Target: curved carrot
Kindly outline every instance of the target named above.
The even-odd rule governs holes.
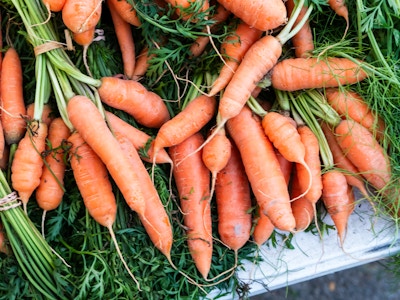
[[[2,110],[0,116],[6,142],[9,145],[18,143],[24,135],[26,131],[26,123],[23,117],[26,115],[26,110],[23,93],[23,72],[19,55],[15,49],[11,47],[5,53],[2,62],[0,88],[1,102]]]
[[[374,137],[370,131],[358,123],[350,119],[342,120],[339,125],[335,129],[336,137],[339,145],[347,158],[354,164],[361,174],[372,186],[378,190],[382,189],[391,181],[391,168],[389,160],[384,150]]]
[[[303,89],[316,88],[336,87],[343,85],[353,84],[363,80],[367,77],[367,73],[361,68],[361,62],[357,63],[349,59],[345,58],[331,57],[324,59],[311,57],[309,58],[287,58],[277,63],[272,70],[271,80],[272,86],[276,89],[286,91],[294,91]]]
[[[363,126],[367,128],[376,135],[378,140],[382,140],[385,130],[385,125],[383,120],[376,114],[372,111],[361,95],[354,91],[348,91],[343,89],[337,88],[329,88],[325,90],[326,98],[328,102],[337,113],[343,118],[350,118],[359,123]]]
[[[67,0],[62,9],[62,20],[66,27],[74,33],[81,33],[89,30],[94,29],[100,20],[102,12],[102,0]]]
[[[98,89],[99,94],[102,101],[103,102],[111,107],[125,111],[129,114],[139,123],[147,127],[154,128],[158,128],[171,118],[167,107],[162,98],[157,94],[146,89],[141,83],[131,80],[127,80],[114,77],[103,77],[101,80],[101,85]]]
[[[285,24],[287,20],[287,11],[283,1],[281,0],[271,0],[267,1],[261,0],[254,1],[232,0],[218,0],[223,6],[252,27],[254,27],[262,31],[266,31],[270,30],[275,29],[280,26]]]
[[[169,148],[169,153],[174,163],[175,167],[173,171],[177,189],[179,194],[180,204],[183,215],[184,224],[187,229],[187,241],[190,252],[196,266],[201,275],[206,280],[211,267],[213,244],[211,222],[211,214],[209,198],[210,186],[210,173],[202,161],[201,152],[195,154],[187,157],[191,153],[203,142],[204,138],[200,133],[196,133],[179,144]]]
[[[349,14],[348,9],[346,5],[345,0],[328,0],[328,3],[332,10],[339,16],[344,18],[346,22],[346,27],[344,35],[345,36],[348,30],[349,26]]]
[[[236,252],[244,246],[249,239],[252,225],[252,217],[250,212],[251,206],[251,192],[249,183],[244,168],[240,153],[233,142],[230,158],[227,164],[217,175],[216,185],[215,189],[218,221],[218,231],[221,241]]]
[[[137,27],[141,26],[141,22],[136,12],[133,7],[128,1],[124,0],[107,0],[108,5],[112,4],[114,8],[118,13],[121,17],[123,19],[128,23]]]
[[[27,204],[34,191],[39,185],[43,167],[43,162],[42,153],[45,149],[46,143],[46,139],[48,132],[48,128],[46,124],[34,120],[29,124],[25,135],[18,144],[18,146],[15,152],[11,167],[11,178],[12,186],[18,193],[23,205],[24,211],[27,212]]]
[[[276,157],[272,143],[268,140],[262,127],[260,118],[252,113],[252,112],[246,105],[242,110],[239,115],[231,119],[227,123],[227,129],[230,135],[233,139],[238,147],[254,194],[262,212],[269,217],[276,228],[287,231],[293,231],[295,227],[295,221],[291,211],[289,194],[286,182]]]
[[[261,37],[262,31],[254,28],[243,22],[240,22],[233,33],[225,39],[221,45],[221,51],[222,55],[226,56],[225,62],[221,69],[217,78],[214,82],[212,88],[209,93],[209,95],[215,95],[224,88],[225,88],[233,76],[248,49]]]
[[[143,215],[145,208],[145,199],[143,195],[140,179],[138,175],[121,148],[118,142],[108,127],[100,112],[93,102],[89,98],[79,95],[73,97],[68,101],[67,108],[68,117],[75,129],[79,132],[82,137],[101,159],[106,166],[111,176],[120,190],[125,200],[131,209],[141,215]]]

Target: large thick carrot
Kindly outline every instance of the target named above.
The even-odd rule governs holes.
[[[217,175],[216,188],[215,187],[218,222],[218,231],[221,241],[236,252],[246,244],[250,237],[250,233],[252,225],[252,218],[250,210],[252,204],[251,199],[251,192],[250,187],[240,154],[235,144],[232,142],[231,156],[227,164]]]
[[[78,95],[72,98],[68,101],[67,108],[68,117],[75,129],[79,132],[82,137],[101,159],[106,166],[111,176],[120,190],[125,200],[131,209],[141,215],[145,213],[145,199],[142,190],[142,186],[140,178],[124,153],[118,142],[111,132],[96,105],[88,98],[84,96]]]
[[[170,119],[170,115],[167,106],[161,97],[155,93],[150,91],[137,81],[121,79],[116,77],[103,77],[101,80],[101,85],[98,90],[100,97],[103,102],[111,107],[125,111],[129,114],[139,123],[150,128],[158,128],[163,124]]]
[[[211,267],[213,244],[211,222],[211,214],[209,198],[210,186],[210,173],[202,161],[201,151],[187,157],[191,153],[205,140],[200,133],[196,133],[179,144],[169,148],[169,153],[174,163],[175,167],[173,171],[175,180],[179,195],[180,205],[183,215],[184,224],[186,228],[187,241],[190,252],[196,266],[203,278],[207,279],[208,274]]]
[[[95,28],[99,21],[101,17],[102,11],[102,0],[67,0],[62,9],[62,20],[66,27],[74,33],[81,33],[91,29]]]
[[[117,251],[126,269],[131,277],[136,283],[140,290],[139,283],[130,270],[122,254],[117,242],[113,228],[117,212],[117,205],[116,201],[109,178],[108,172],[106,167],[100,158],[84,140],[78,132],[73,132],[68,139],[71,145],[70,152],[70,163],[76,183],[80,192],[86,208],[95,221],[108,229],[115,245]]]
[[[290,58],[282,60],[274,66],[272,70],[271,81],[273,87],[279,90],[288,91],[293,91],[312,88],[318,88],[337,87],[341,85],[347,85],[356,83],[363,80],[367,77],[367,73],[362,68],[362,61],[356,62],[347,58],[330,57],[326,59],[311,57],[309,58]]]
[[[110,5],[112,4],[114,8],[118,13],[121,17],[123,19],[130,24],[135,26],[138,27],[142,24],[136,12],[133,7],[128,1],[124,0],[107,0],[107,4]]]
[[[376,136],[378,140],[382,140],[385,130],[385,125],[383,119],[379,117],[378,113],[373,112],[360,94],[354,91],[342,89],[343,88],[327,88],[325,91],[326,98],[328,102],[335,111],[343,118],[350,118],[359,123],[363,126],[369,129]]]
[[[1,103],[1,112],[0,116],[4,133],[6,143],[9,145],[18,143],[24,135],[26,131],[26,123],[23,117],[26,115],[26,109],[24,101],[23,86],[23,72],[20,58],[18,53],[14,48],[10,47],[5,53],[2,62],[0,87]]]
[[[43,168],[43,162],[42,153],[45,149],[46,143],[46,139],[48,132],[48,128],[46,124],[33,120],[28,126],[25,136],[21,139],[15,152],[11,167],[11,180],[13,188],[17,191],[23,204],[24,211],[27,212],[27,204],[35,189],[39,186]]]
[[[336,137],[339,145],[347,158],[352,162],[359,171],[359,172],[371,185],[378,190],[382,189],[391,181],[391,168],[388,156],[382,146],[377,141],[369,130],[353,120],[349,119],[345,120],[342,120],[339,125],[335,128]]]
[[[288,188],[275,153],[273,146],[266,136],[262,127],[260,118],[252,113],[252,112],[246,105],[239,114],[227,122],[227,129],[230,135],[233,139],[238,147],[254,194],[258,204],[261,208],[262,213],[266,214],[277,228],[286,231],[293,231],[295,228],[295,221],[291,209]]]
[[[233,76],[248,49],[261,37],[262,31],[250,26],[244,22],[240,22],[234,32],[229,36],[225,39],[221,45],[221,53],[225,58],[225,62],[221,69],[217,78],[214,82],[212,88],[209,93],[209,95],[214,95],[226,87],[230,80]]]
[[[262,31],[266,31],[278,28],[280,26],[284,25],[287,21],[287,11],[283,1],[281,0],[273,0],[267,1],[259,0],[255,1],[225,0],[218,0],[218,2],[225,6],[225,8],[232,12],[234,14],[252,27],[254,27]]]

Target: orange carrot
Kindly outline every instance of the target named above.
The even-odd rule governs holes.
[[[241,157],[236,145],[232,142],[231,156],[227,164],[217,175],[216,188],[215,187],[218,222],[218,232],[222,242],[235,251],[237,251],[244,246],[249,239],[252,223],[252,217],[249,211],[251,207],[251,192],[249,183],[246,175]]]
[[[349,26],[349,14],[348,9],[345,2],[347,1],[343,0],[328,0],[328,3],[332,10],[339,16],[344,18],[346,22],[346,27],[344,35],[345,36],[348,30]]]
[[[60,12],[62,9],[64,5],[67,0],[43,0],[43,2],[48,9],[53,12]]]
[[[378,140],[382,140],[385,130],[385,126],[384,122],[377,114],[372,111],[361,95],[353,91],[348,91],[343,89],[337,88],[329,88],[325,90],[326,98],[328,102],[337,113],[343,118],[350,118],[359,123],[363,126],[367,128],[376,135]]]
[[[88,98],[84,96],[77,95],[69,100],[67,106],[67,111],[69,119],[74,127],[100,158],[106,166],[111,175],[122,194],[129,207],[140,215],[143,215],[145,208],[145,199],[142,190],[142,186],[138,175],[121,148],[118,142],[113,135],[95,104]]]
[[[132,80],[126,80],[114,77],[103,77],[101,80],[101,85],[98,89],[100,97],[103,102],[111,107],[125,111],[133,117],[138,123],[151,128],[158,128],[171,118],[167,107],[162,98],[155,93],[148,90],[140,83]]]
[[[24,211],[27,212],[27,204],[35,189],[39,186],[43,168],[43,162],[42,153],[45,149],[48,130],[47,125],[34,120],[29,124],[25,135],[18,144],[17,148],[15,152],[11,167],[11,177],[12,187],[17,191],[22,202]]]
[[[262,127],[260,118],[252,113],[252,112],[246,105],[239,115],[231,119],[227,123],[227,129],[230,135],[233,139],[238,147],[254,194],[262,212],[269,217],[276,228],[287,231],[292,231],[295,227],[295,221],[291,211],[289,195],[287,185],[281,169],[272,144],[267,138]]]
[[[112,131],[117,131],[124,134],[132,143],[136,150],[144,150],[148,147],[146,145],[151,138],[148,134],[133,126],[121,119],[113,113],[107,111],[105,112],[107,121]],[[160,149],[155,160],[156,163],[165,163],[172,164],[171,159],[165,149]],[[153,162],[153,156],[154,152],[153,143],[152,141],[145,155],[141,155],[141,158],[145,161],[149,162]]]
[[[211,213],[209,200],[210,184],[210,173],[202,161],[201,151],[188,157],[187,156],[195,150],[202,143],[204,139],[200,133],[196,133],[176,146],[170,147],[169,153],[176,167],[173,170],[177,188],[179,194],[180,204],[183,215],[184,224],[187,229],[187,242],[193,260],[198,270],[205,280],[206,280],[211,266],[213,243],[211,231]]]
[[[154,57],[154,54],[149,55],[148,52],[148,47],[144,47],[136,58],[136,60],[134,72],[132,78],[134,80],[138,80],[145,75],[147,70],[149,66],[149,62],[152,57]]]
[[[302,27],[297,34],[293,36],[291,40],[294,48],[296,57],[305,57],[309,56],[314,49],[313,34],[308,20]],[[286,4],[289,16],[291,14],[295,6],[294,0],[287,0]],[[303,6],[301,10],[298,18],[294,24],[298,24],[298,20],[302,20],[307,10],[307,6]]]
[[[221,46],[221,51],[222,55],[226,56],[224,64],[219,72],[218,78],[214,82],[212,88],[209,93],[209,95],[214,95],[226,87],[230,80],[233,76],[248,49],[261,37],[262,31],[250,26],[243,22],[240,22],[237,26],[236,30],[229,36],[225,39]]]
[[[136,12],[132,6],[128,1],[124,0],[107,0],[108,5],[112,4],[114,8],[118,13],[121,17],[123,19],[128,23],[137,27],[141,26],[141,22]]]
[[[89,75],[92,76],[87,60],[87,52],[94,39],[95,33],[95,27],[94,27],[82,32],[77,32],[73,33],[73,38],[75,42],[83,47],[83,50],[82,55],[84,64]]]
[[[131,28],[131,24],[124,20],[118,12],[115,3],[112,1],[107,1],[110,12],[115,33],[119,46],[121,52],[124,74],[128,79],[132,78],[135,67],[135,59],[136,61],[135,52],[135,44]],[[123,1],[118,1],[121,3],[128,3]]]
[[[332,57],[325,59],[311,57],[309,58],[288,58],[281,61],[274,66],[272,70],[271,82],[273,87],[276,89],[286,91],[294,91],[303,89],[314,88],[335,87],[343,85],[353,84],[363,80],[367,77],[367,73],[363,71],[361,61],[357,63],[347,58],[342,58]]]
[[[66,167],[65,162],[65,150],[66,142],[70,134],[70,130],[65,124],[61,117],[54,119],[50,124],[48,132],[48,144],[45,151],[46,155],[42,174],[39,185],[36,190],[36,199],[40,208],[42,208],[45,212],[57,208],[61,202],[64,194],[63,180]]]
[[[266,31],[278,28],[280,26],[285,24],[287,20],[287,11],[283,1],[279,0],[262,1],[264,0],[252,1],[226,0],[218,0],[223,6],[252,27],[254,27],[262,31]]]
[[[341,247],[343,245],[347,229],[348,220],[350,216],[354,209],[354,198],[349,197],[349,187],[345,178],[342,172],[334,170],[330,170],[322,175],[323,188],[322,199],[328,213],[331,217],[334,223],[337,230],[340,243]]]
[[[378,190],[382,189],[390,182],[391,176],[391,169],[389,160],[384,150],[377,141],[369,130],[358,123],[350,119],[346,120],[342,120],[338,126],[335,129],[336,136],[338,143],[345,155],[354,165],[358,169],[360,173],[372,186]]]
[[[51,122],[54,118],[53,113],[53,111],[50,105],[48,104],[44,104],[43,107],[42,117],[41,121],[47,125],[49,127]],[[34,117],[34,103],[30,103],[32,104],[27,105],[26,109],[26,113],[29,119],[32,120]]]
[[[23,117],[26,115],[26,108],[24,103],[23,88],[23,72],[18,52],[12,47],[6,51],[2,62],[0,87],[1,103],[2,110],[1,113],[1,121],[4,132],[5,140],[8,145],[17,144],[23,137],[26,131],[26,123]]]
[[[209,0],[196,0],[192,1],[182,0],[164,0],[171,5],[171,7],[175,9],[178,16],[185,20],[185,21],[190,19],[191,21],[196,22],[197,20],[196,15],[200,13],[205,13],[209,8]],[[198,10],[194,11],[194,10],[198,6]]]
[[[252,235],[254,241],[258,247],[261,247],[271,236],[275,228],[275,227],[270,218],[261,212],[260,213],[260,208],[258,208],[258,215],[254,221],[255,223]]]
[[[288,160],[276,149],[275,148],[275,153],[279,163],[280,167],[281,170],[284,176],[286,184],[289,185],[291,179],[293,168],[294,163]]]
[[[100,19],[102,12],[102,0],[67,0],[62,9],[62,20],[65,25],[71,32],[76,33],[82,33],[86,31],[94,29],[98,23]]]
[[[123,257],[117,242],[113,228],[116,217],[117,209],[117,204],[108,175],[107,169],[101,159],[85,141],[79,133],[75,132],[70,135],[68,140],[72,146],[70,149],[70,161],[76,183],[80,192],[86,208],[95,221],[109,230],[112,239],[114,243],[119,256],[130,276],[136,283],[140,290],[139,282],[131,272]]]

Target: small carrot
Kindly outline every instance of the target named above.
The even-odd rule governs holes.
[[[110,5],[112,4],[114,9],[116,10],[121,17],[123,19],[128,23],[134,26],[138,27],[142,24],[135,10],[131,4],[128,1],[124,0],[107,0],[107,4]]]
[[[232,147],[230,158],[227,164],[217,175],[216,185],[215,189],[218,221],[218,231],[221,241],[236,252],[246,244],[250,237],[250,233],[252,224],[252,217],[250,212],[251,206],[251,192],[250,187],[240,154],[235,144],[231,141]]]
[[[42,117],[41,121],[47,125],[49,127],[51,122],[54,118],[53,112],[52,108],[50,104],[44,104],[43,107]],[[30,120],[34,119],[34,103],[30,103],[32,104],[27,105],[26,109],[26,113],[28,117]]]
[[[118,77],[103,77],[101,80],[101,85],[98,89],[99,94],[102,101],[103,102],[111,107],[125,111],[129,114],[139,123],[150,128],[158,128],[163,124],[170,119],[170,115],[167,106],[161,97],[157,94],[148,90],[140,83],[136,81],[117,78]]]
[[[71,32],[76,33],[82,33],[86,31],[94,29],[100,20],[102,12],[102,0],[67,0],[64,5],[62,9],[62,20],[65,25]]]
[[[43,162],[42,153],[45,149],[46,143],[46,139],[48,132],[48,128],[46,124],[34,120],[29,124],[25,135],[18,144],[17,148],[15,152],[11,167],[11,177],[12,187],[17,191],[22,202],[24,211],[27,212],[27,204],[35,189],[39,186],[43,168]]]
[[[276,228],[287,231],[293,231],[295,227],[295,221],[291,209],[288,188],[277,158],[272,144],[266,136],[261,124],[260,118],[252,113],[252,112],[246,105],[242,110],[239,115],[231,119],[227,123],[227,131],[235,142],[239,149],[252,189],[262,213],[266,214],[269,217]]]
[[[378,190],[382,189],[391,181],[391,168],[389,160],[383,148],[377,141],[369,130],[358,123],[350,119],[342,120],[339,125],[335,128],[336,138],[338,143],[345,155],[354,165],[358,169],[360,173],[372,186]]]
[[[18,53],[14,48],[10,47],[5,53],[2,62],[0,87],[1,103],[2,110],[0,115],[6,143],[9,145],[18,143],[24,135],[26,131],[26,123],[23,117],[26,115],[26,109],[24,101],[23,88],[23,72],[20,58]]]
[[[68,140],[71,144],[70,153],[70,161],[76,183],[80,192],[86,208],[95,221],[108,229],[117,251],[126,269],[131,277],[135,282],[140,291],[140,284],[130,270],[122,254],[117,242],[113,228],[117,212],[117,205],[116,201],[109,178],[107,168],[99,157],[85,141],[79,133],[75,132],[70,135]]]
[[[293,91],[312,88],[318,88],[337,87],[341,85],[347,85],[356,83],[363,80],[367,77],[367,73],[362,68],[362,61],[356,62],[346,58],[331,57],[324,59],[311,57],[309,58],[289,58],[282,60],[275,65],[272,70],[271,80],[272,86],[276,89],[284,91]]]
[[[64,5],[67,0],[43,0],[43,2],[48,9],[53,12],[60,12],[62,9]]]
[[[205,280],[207,279],[211,266],[213,246],[211,222],[211,212],[209,199],[210,185],[210,173],[202,161],[201,151],[188,157],[187,156],[195,150],[204,140],[203,136],[199,133],[196,133],[179,144],[169,148],[169,153],[174,163],[175,167],[173,171],[180,200],[180,205],[183,215],[184,224],[186,228],[187,241],[190,253],[198,270]]]
[[[135,59],[136,61],[135,52],[135,43],[132,32],[131,24],[124,20],[117,10],[115,2],[111,1],[107,1],[113,24],[115,33],[119,46],[121,52],[124,74],[128,79],[132,78],[135,67]],[[128,3],[124,1],[116,1],[122,3]]]
[[[193,22],[197,22],[197,15],[202,13],[206,13],[206,12],[209,8],[209,0],[195,0],[191,1],[183,0],[165,0],[165,2],[169,3],[174,10],[175,8],[176,14],[180,17],[185,21],[190,20]]]
[[[150,56],[148,52],[149,48],[148,47],[144,47],[136,58],[135,68],[133,73],[132,80],[136,80],[137,81],[141,79],[146,73],[147,70],[149,66],[149,62],[151,58],[155,56],[155,54],[150,54]]]
[[[94,39],[95,33],[95,27],[94,27],[82,32],[75,32],[72,34],[73,38],[74,41],[79,45],[83,47],[83,51],[82,54],[83,60],[87,73],[91,76],[92,76],[89,65],[88,64],[87,58],[87,54],[89,47],[92,43]]]
[[[346,35],[349,27],[349,13],[348,9],[346,5],[346,1],[344,0],[328,0],[328,3],[332,10],[339,16],[344,18],[346,23],[346,27],[345,31],[344,36]]]
[[[322,175],[323,188],[322,199],[328,213],[331,217],[334,223],[337,230],[340,243],[341,247],[343,245],[347,229],[348,220],[354,209],[354,198],[349,195],[349,187],[345,178],[342,172],[334,170],[330,170]]]
[[[385,126],[384,121],[380,118],[378,114],[373,112],[365,101],[361,95],[354,91],[349,90],[345,90],[341,88],[327,88],[325,91],[326,98],[328,102],[335,111],[343,118],[350,118],[359,123],[363,126],[367,128],[376,135],[377,139],[381,141],[383,137],[385,130]]]
[[[250,26],[244,22],[240,22],[234,32],[229,36],[225,39],[221,45],[221,51],[222,55],[226,57],[224,64],[221,69],[217,78],[214,82],[212,88],[209,93],[210,96],[215,95],[225,87],[233,76],[248,49],[261,37],[262,31]]]
[[[270,238],[272,234],[275,229],[275,227],[271,220],[267,215],[263,214],[260,210],[260,208],[258,208],[258,214],[255,220],[254,221],[255,223],[254,228],[252,234],[253,239],[257,246],[260,247]]]

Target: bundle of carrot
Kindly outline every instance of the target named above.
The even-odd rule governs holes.
[[[247,297],[248,290],[235,276],[243,260],[259,261],[257,252],[267,244],[272,252],[278,236],[289,244],[293,233],[315,228],[320,235],[322,218],[327,212],[334,222],[340,246],[344,246],[348,218],[355,206],[353,188],[358,189],[376,213],[390,215],[397,224],[400,148],[397,142],[399,110],[398,95],[400,91],[396,25],[400,22],[398,3],[385,0],[373,7],[362,0],[353,2],[304,0],[246,1],[201,0],[197,1],[71,0],[1,0],[3,27],[7,23],[7,49],[23,58],[19,81],[20,111],[12,111],[3,95],[9,88],[4,78],[11,78],[17,73],[1,71],[2,119],[18,120],[23,133],[13,140],[6,139],[4,176],[1,181],[5,195],[18,195],[1,213],[6,251],[0,254],[0,285],[0,299],[31,297],[51,299],[58,288],[67,299],[164,299],[200,299],[217,288],[221,294]],[[374,21],[381,16],[386,16],[386,24]],[[17,244],[28,246],[28,253]],[[374,160],[366,158],[370,152]]]

